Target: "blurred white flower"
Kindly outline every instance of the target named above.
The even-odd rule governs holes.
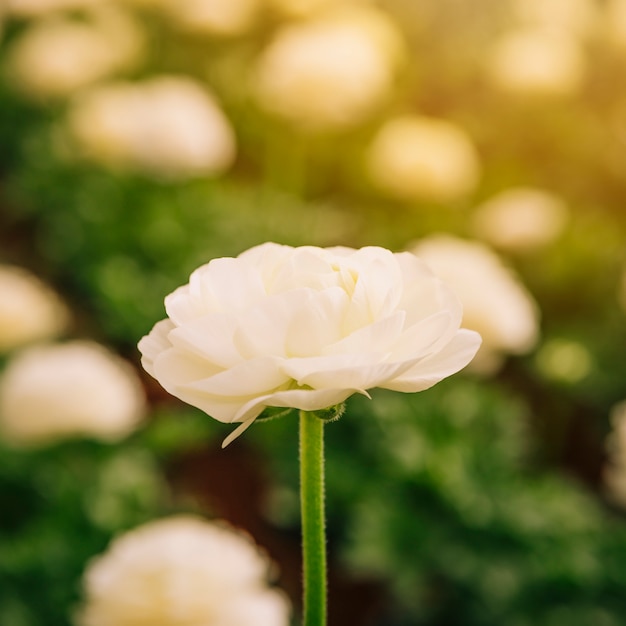
[[[603,30],[606,40],[618,49],[626,50],[626,0],[607,0],[602,21]]]
[[[234,133],[228,120],[208,90],[188,77],[162,76],[142,82],[134,83],[119,82],[100,87],[81,95],[73,104],[68,114],[67,126],[70,136],[75,140],[80,154],[89,159],[111,167],[138,169],[152,175],[172,178],[219,174],[233,163],[236,149]]]
[[[61,17],[51,17],[34,22],[12,45],[7,54],[7,70],[9,78],[18,89],[33,97],[63,97],[115,73],[134,66],[141,56],[143,49],[143,37],[136,23],[125,13],[109,7],[85,14],[85,20],[79,21]]]
[[[626,401],[622,401],[613,406],[610,413],[610,422],[612,429],[606,441],[607,463],[604,469],[604,482],[609,498],[619,505],[626,508]]]
[[[119,440],[136,428],[145,411],[145,397],[138,377],[131,365],[96,343],[84,341],[73,342],[55,345],[39,345],[24,349],[10,360],[0,380],[0,431],[7,440],[18,445],[38,445],[73,436],[88,436],[106,440]]]
[[[69,311],[56,293],[31,273],[21,268],[7,265],[0,265],[0,354],[28,343],[50,338],[61,334],[66,328],[69,321]]]
[[[478,331],[483,339],[482,345],[470,367],[478,372],[490,374],[498,370],[505,354],[522,354],[531,350],[537,342],[539,330],[537,306],[533,298],[512,271],[504,265],[498,255],[483,244],[441,234],[428,237],[417,242],[411,250],[448,284],[460,299],[463,306],[463,326]]]
[[[227,36],[240,34],[246,31],[253,23],[260,7],[260,0],[160,0],[160,5],[172,19],[175,25],[187,31]]]
[[[164,300],[168,318],[160,322],[139,342],[143,366],[167,391],[224,423],[242,423],[227,439],[224,445],[245,430],[267,407],[289,407],[309,411],[322,410],[344,402],[349,396],[377,387],[406,392],[422,391],[466,366],[475,354],[481,340],[477,334],[460,328],[461,306],[451,290],[431,273],[421,261],[409,253],[394,254],[380,247],[344,248],[291,247],[266,242],[232,258],[215,259],[193,272],[188,283],[171,294]]]
[[[477,208],[473,221],[474,233],[491,244],[504,249],[518,251],[531,250],[554,241],[562,232],[568,216],[568,211],[564,201],[560,197],[539,189],[521,187],[508,189],[494,196]]]
[[[48,13],[79,9],[87,7],[91,7],[102,3],[107,0],[3,0],[5,3],[5,9],[6,13],[14,16],[31,18],[34,17],[39,17]]]
[[[598,4],[593,0],[513,0],[512,4],[513,14],[522,25],[530,27],[536,27],[547,30],[560,31],[566,34],[582,37],[588,36],[594,32],[599,16]]]
[[[248,537],[231,529],[224,524],[212,523],[190,516],[181,515],[148,523],[115,539],[104,554],[94,559],[88,566],[84,575],[85,603],[76,620],[77,626],[288,626],[290,607],[284,594],[268,586],[270,563]]]
[[[487,74],[492,83],[503,90],[520,94],[557,96],[570,94],[576,91],[581,84],[585,74],[586,62],[579,40],[573,36],[540,28],[530,28],[512,31],[502,37],[494,44],[486,61]]]
[[[480,163],[478,155],[470,139],[462,129],[447,121],[419,116],[404,116],[387,121],[373,138],[366,155],[366,166],[372,181],[381,191],[400,199],[420,199],[438,201],[450,201],[467,195],[475,189],[480,175]]]
[[[352,126],[358,124],[372,114],[386,98],[393,86],[402,48],[402,41],[395,25],[386,14],[373,9],[346,7],[307,22],[299,23],[284,27],[261,55],[253,79],[253,91],[261,107],[304,127],[316,129]]]
[[[322,11],[328,10],[343,4],[366,4],[371,3],[371,0],[269,0],[269,4],[280,13],[286,16],[299,18],[311,16]]]

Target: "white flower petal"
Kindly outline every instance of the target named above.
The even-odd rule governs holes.
[[[395,255],[385,250],[382,255],[379,248],[368,247],[355,251],[350,260],[359,270],[359,280],[364,286],[370,312],[374,318],[383,317],[395,311],[399,300],[402,294],[402,276]]]
[[[216,396],[235,397],[266,393],[288,382],[288,378],[279,366],[281,361],[273,357],[263,357],[246,361],[208,377],[197,379],[180,386],[186,390],[202,392]]]
[[[318,389],[331,388],[338,385],[349,389],[362,390],[379,386],[387,380],[393,380],[411,367],[417,360],[388,363],[383,362],[367,365],[354,365],[335,370],[331,369],[316,372],[301,378],[301,384],[310,386]]]
[[[352,333],[340,341],[330,345],[321,351],[323,355],[356,354],[383,353],[389,352],[399,338],[403,328],[406,315],[404,311],[399,311],[394,314],[379,320]]]
[[[167,315],[175,325],[182,325],[190,321],[207,313],[201,299],[192,297],[189,284],[178,288],[166,297],[164,302]]]
[[[208,415],[218,421],[224,423],[230,423],[253,420],[263,411],[264,407],[260,402],[258,397],[231,397],[217,396],[182,390],[175,395],[189,404],[203,411]],[[249,407],[245,412],[242,412],[242,407]]]
[[[425,390],[445,378],[461,370],[470,362],[477,352],[481,342],[480,334],[471,331],[461,329],[445,348],[431,356],[423,359],[399,377],[379,385],[382,388],[405,392],[415,392]]]
[[[251,426],[255,418],[253,418],[246,421],[241,424],[225,438],[223,442],[221,447],[225,448],[237,438],[246,430]]]
[[[183,325],[172,329],[169,335],[169,342],[180,351],[186,350],[193,354],[210,362],[219,367],[228,368],[242,361],[242,357],[236,348],[233,338],[236,327],[236,322],[232,315],[224,313],[214,313],[188,321]]]
[[[230,421],[247,423],[252,421],[267,407],[279,407],[294,408],[307,411],[321,410],[340,403],[355,393],[361,393],[368,395],[365,391],[357,389],[324,389],[320,390],[310,389],[287,389],[251,399],[240,407],[238,411]],[[231,435],[238,436],[244,429],[234,431]],[[228,443],[233,440],[232,436],[227,439]]]
[[[282,364],[282,370],[300,386],[309,384],[302,381],[318,374],[331,371],[334,372],[341,371],[353,368],[358,368],[371,366],[384,360],[385,354],[377,353],[369,354],[343,354],[324,356],[301,358],[293,358],[285,360]]]
[[[266,406],[287,407],[291,407],[306,411],[314,411],[324,409],[339,404],[355,393],[366,393],[359,389],[336,389],[323,389],[319,390],[311,389],[295,389],[276,392],[264,399]]]
[[[221,258],[213,260],[192,274],[190,278],[190,288],[195,297],[201,297],[205,309],[228,312],[245,310],[249,305],[264,297],[266,292],[257,267],[241,264],[237,259],[227,258]]]
[[[157,355],[152,364],[155,374],[158,380],[166,382],[171,387],[177,387],[191,382],[208,378],[223,370],[211,363],[192,354],[185,352],[181,352],[171,347]]]
[[[425,356],[425,354],[435,351],[439,346],[446,345],[458,330],[458,324],[454,325],[449,311],[445,310],[430,316],[413,325],[402,333],[395,344],[389,360],[398,361]]]
[[[168,338],[169,332],[174,328],[174,324],[167,318],[156,323],[150,333],[142,338],[138,344],[138,348],[142,355],[141,363],[144,368],[151,376],[156,377],[153,365],[157,357],[164,351],[171,348],[171,343]]]
[[[396,254],[403,278],[404,290],[402,298],[397,307],[407,312],[407,325],[411,325],[424,318],[445,309],[455,315],[456,325],[460,324],[462,313],[462,306],[450,288],[437,278],[425,263],[414,255],[408,252]]]
[[[348,302],[347,293],[338,287],[332,287],[319,292],[313,292],[307,289],[307,297],[301,303],[300,308],[294,307],[291,317],[287,323],[286,352],[289,357],[301,357],[319,354],[323,352],[326,346],[333,344],[341,339],[341,324]]]
[[[272,295],[250,307],[246,312],[239,316],[237,326],[233,336],[234,345],[240,354],[245,358],[252,359],[263,355],[286,356],[287,330],[293,308],[299,306],[302,299],[306,297],[306,290],[296,290],[282,294]]]

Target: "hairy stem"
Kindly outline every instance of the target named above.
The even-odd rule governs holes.
[[[326,548],[324,502],[324,464],[323,433],[324,421],[312,413],[300,411],[300,487],[302,530],[303,570],[303,626],[326,626],[326,595],[327,591],[326,570]]]

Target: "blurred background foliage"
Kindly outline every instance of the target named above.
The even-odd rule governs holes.
[[[290,417],[257,425],[223,452],[224,427],[172,399],[140,371],[136,343],[163,314],[163,298],[201,264],[268,240],[294,245],[379,245],[402,251],[442,235],[477,246],[475,256],[444,257],[461,268],[468,322],[485,336],[485,362],[419,395],[375,393],[373,401],[354,397],[344,418],[326,428],[331,623],[377,626],[617,626],[626,620],[626,426],[626,247],[626,2],[622,0],[439,0],[326,1],[322,0],[229,0],[206,2],[155,0],[4,0],[0,46],[0,263],[25,270],[57,293],[70,319],[47,332],[20,335],[19,297],[0,281],[0,344],[6,374],[23,351],[43,341],[94,340],[133,366],[147,400],[140,428],[105,440],[88,424],[32,440],[12,437],[11,418],[39,420],[6,382],[0,460],[0,626],[69,625],[80,600],[82,570],[117,534],[156,517],[184,510],[224,519],[249,531],[280,565],[280,583],[297,607],[300,583],[296,420]]]

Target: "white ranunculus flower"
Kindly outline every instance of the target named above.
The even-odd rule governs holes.
[[[7,265],[0,265],[0,354],[27,344],[60,335],[67,327],[69,320],[69,312],[59,296],[50,288],[35,276],[26,270],[18,267]]]
[[[366,155],[366,166],[373,183],[382,191],[400,199],[418,199],[442,201],[453,200],[471,193],[478,183],[480,172],[480,163],[478,155],[470,139],[462,129],[448,121],[420,116],[405,116],[389,120],[382,126],[372,140]]]
[[[511,270],[506,267],[494,252],[482,244],[468,241],[447,235],[434,235],[418,242],[410,249],[453,289],[463,304],[463,325],[480,333],[483,343],[472,365],[477,372],[492,373],[498,368],[505,354],[524,354],[534,347],[538,338],[538,310],[535,301]]]
[[[393,22],[382,12],[362,7],[346,7],[305,22],[293,24],[282,29],[261,55],[253,81],[253,89],[257,100],[262,108],[301,126],[312,129],[349,127],[360,123],[374,112],[385,99],[392,88],[403,47],[400,35]]]
[[[325,11],[342,4],[366,4],[371,3],[371,0],[269,0],[270,5],[280,13],[289,17],[298,17],[296,18],[309,17],[324,10]]]
[[[37,17],[50,13],[71,10],[81,9],[103,3],[103,0],[4,0],[5,4],[5,11],[11,15],[30,18]]]
[[[159,0],[162,7],[171,18],[176,26],[191,32],[228,36],[241,34],[251,27],[259,11],[261,0]]]
[[[560,235],[566,223],[568,212],[565,202],[559,197],[543,190],[526,187],[508,189],[494,196],[477,208],[473,221],[474,232],[491,244],[500,248],[517,251],[531,250],[550,243]]]
[[[179,76],[162,76],[138,83],[122,82],[99,87],[77,98],[68,114],[67,127],[80,152],[87,158],[107,166],[136,169],[158,177],[174,178],[218,174],[227,169],[234,160],[236,148],[234,132],[228,120],[208,90],[190,78]]]
[[[514,93],[542,96],[556,96],[567,95],[577,91],[584,77],[586,63],[579,40],[571,35],[538,28],[514,30],[496,41],[486,62],[486,72],[492,83],[503,90]]]
[[[396,254],[382,248],[368,247],[358,250],[347,248],[292,247],[268,243],[253,248],[234,258],[218,258],[192,272],[189,283],[167,296],[165,303],[168,318],[160,322],[139,343],[144,368],[172,394],[225,423],[242,422],[226,442],[246,429],[266,407],[291,407],[308,411],[320,410],[344,402],[350,395],[378,387],[407,392],[422,391],[466,366],[480,345],[478,334],[460,329],[461,305],[448,287],[433,275],[420,260],[408,252]]]
[[[37,345],[23,350],[10,360],[0,380],[0,431],[6,440],[18,445],[38,445],[69,437],[87,436],[105,440],[118,440],[134,430],[145,412],[145,396],[139,379],[131,365],[95,342],[74,341],[56,345]]]
[[[117,72],[135,66],[143,51],[143,37],[136,24],[129,15],[119,10],[108,7],[86,13],[82,21],[55,16],[35,22],[8,49],[7,68],[9,78],[16,87],[32,97],[49,98],[66,97],[76,90],[83,88]]]
[[[606,39],[616,48],[623,51],[626,50],[626,0],[608,0],[605,6],[602,22],[601,23]]]
[[[288,626],[290,607],[284,594],[268,586],[269,562],[248,537],[231,529],[224,524],[211,523],[195,517],[181,515],[144,524],[114,540],[107,551],[89,564],[84,575],[85,603],[76,620],[77,626]]]
[[[590,35],[594,30],[599,16],[598,5],[595,0],[513,0],[512,5],[514,15],[520,22],[526,26],[561,32],[575,36],[584,37]]]

